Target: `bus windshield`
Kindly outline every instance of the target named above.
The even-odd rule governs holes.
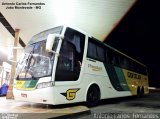
[[[52,67],[54,59],[54,54],[46,51],[46,40],[43,40],[27,46],[25,49],[25,53],[24,54],[18,63],[17,68],[16,78],[17,80],[26,79],[36,79],[42,77],[49,76],[51,75]],[[58,43],[59,40],[57,39],[53,46],[53,50],[56,51]]]

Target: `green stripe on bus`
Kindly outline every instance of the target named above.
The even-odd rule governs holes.
[[[39,80],[31,80],[30,85],[26,88],[34,88],[36,85],[38,81]]]
[[[104,63],[104,65],[106,69],[107,73],[109,77],[109,79],[112,85],[115,89],[115,90],[120,91],[125,91],[120,84],[120,82],[118,78],[117,74],[113,65],[111,65]]]
[[[25,81],[23,88],[34,88],[36,85],[38,81],[39,80],[28,80],[30,81]]]
[[[118,77],[118,79],[122,88],[126,91],[129,91],[130,90],[127,83],[126,79],[123,72],[123,69],[118,67],[115,67],[115,70]]]

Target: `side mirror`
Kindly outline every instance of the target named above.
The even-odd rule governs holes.
[[[53,45],[55,41],[56,36],[57,37],[61,38],[63,37],[59,34],[49,34],[46,42],[46,51],[54,53],[56,53],[56,52],[52,50]]]
[[[46,45],[46,51],[51,52],[52,50],[53,44],[55,40],[55,34],[49,34],[47,38]]]

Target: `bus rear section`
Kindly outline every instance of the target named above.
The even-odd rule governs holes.
[[[146,66],[143,64],[128,56],[114,48],[110,46],[99,41],[92,37],[89,37],[88,42],[88,50],[87,54],[88,62],[88,69],[86,70],[87,74],[94,76],[91,78],[95,80],[93,81],[98,81],[104,79],[103,82],[99,83],[100,87],[104,87],[101,91],[101,95],[103,99],[119,97],[136,95],[138,96],[142,96],[149,93],[148,86],[148,75]],[[96,80],[95,77],[100,77]]]

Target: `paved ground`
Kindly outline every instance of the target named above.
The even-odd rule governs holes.
[[[14,100],[6,100],[6,97],[0,97],[0,119],[34,119],[43,119],[54,118],[58,118],[67,115],[87,114],[91,112],[90,111],[86,106],[82,105],[82,106],[78,104],[66,105],[54,106],[50,105],[40,104],[24,102],[18,102]]]
[[[5,117],[10,117],[13,119],[45,119],[55,117],[57,117],[70,114],[76,114],[81,113],[77,116],[62,117],[65,118],[70,118],[75,119],[75,118],[79,119],[83,119],[96,118],[94,119],[101,118],[112,119],[116,117],[116,119],[129,119],[134,117],[134,119],[142,119],[142,117],[146,119],[148,119],[150,115],[151,119],[156,119],[160,118],[160,93],[158,90],[157,92],[153,92],[146,96],[142,98],[130,97],[119,98],[113,99],[109,99],[101,101],[99,105],[95,107],[89,108],[89,109],[80,103],[79,104],[65,105],[55,106],[51,106],[39,104],[22,102],[17,102],[13,100],[6,100],[5,97],[0,97],[0,118]],[[146,115],[137,115],[137,113],[144,114],[142,113],[149,114],[147,118],[146,116]],[[86,112],[84,111],[88,111],[87,115],[80,112]],[[91,113],[88,112],[92,111],[91,112]],[[16,117],[14,118],[11,117]],[[11,118],[6,118],[9,119]]]
[[[119,119],[128,119],[132,118],[137,119],[146,119],[150,118],[155,119],[160,119],[160,92],[154,92],[142,98],[130,97],[120,98],[114,99],[110,99],[101,101],[100,105],[96,107],[90,108],[91,112],[91,114],[86,116],[77,117],[77,119],[88,119],[92,118],[99,119],[97,118],[114,119],[112,118]]]

